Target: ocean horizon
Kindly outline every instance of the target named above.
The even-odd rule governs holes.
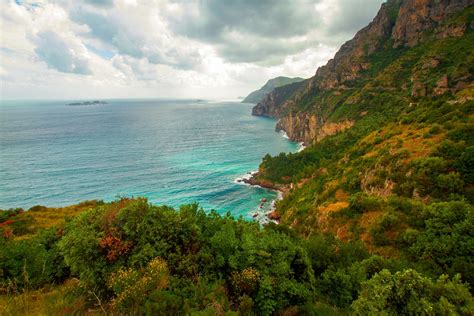
[[[275,130],[275,119],[251,116],[252,104],[241,103],[236,100],[226,101],[195,99],[99,99],[107,104],[80,105],[72,106],[67,104],[84,100],[1,100],[0,105],[0,178],[2,182],[0,189],[0,209],[19,207],[27,209],[35,205],[64,206],[92,199],[110,201],[118,197],[145,196],[154,204],[177,206],[196,202],[207,211],[213,209],[222,214],[228,212],[235,216],[250,219],[257,210],[263,213],[271,208],[271,201],[276,199],[277,193],[266,189],[242,184],[236,180],[248,177],[249,173],[256,170],[265,154],[275,155],[281,152],[296,152],[300,145],[289,140]],[[263,208],[258,208],[262,199],[267,200]]]

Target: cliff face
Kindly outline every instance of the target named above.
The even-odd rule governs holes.
[[[290,139],[307,144],[311,143],[311,141],[319,141],[326,137],[337,133],[353,126],[354,122],[355,121],[349,120],[342,121],[337,123],[325,122],[321,119],[321,116],[304,112],[298,113],[291,113],[288,115],[282,117],[278,122],[276,126],[276,130],[282,130],[286,132]]]
[[[374,66],[374,56],[383,52],[395,52],[418,45],[428,36],[427,31],[433,31],[435,38],[456,37],[462,36],[470,26],[469,22],[450,25],[441,25],[444,20],[470,5],[474,4],[474,0],[390,0],[382,5],[377,15],[369,25],[361,30],[349,41],[342,45],[340,49],[328,63],[317,70],[315,76],[307,80],[303,86],[283,100],[280,91],[276,90],[268,95],[253,110],[253,115],[265,115],[280,119],[276,128],[286,131],[290,138],[310,144],[332,134],[352,126],[353,118],[333,117],[332,113],[337,106],[342,103],[349,104],[358,98],[349,97],[345,100],[338,98],[338,103],[323,97],[332,91],[339,94],[355,89],[358,82],[372,78],[378,74]],[[412,85],[413,94],[427,95],[425,86],[415,81]],[[442,94],[447,88],[447,83],[440,78],[441,87],[432,93]]]
[[[394,40],[394,47],[403,46],[403,45],[412,47],[420,43],[423,31],[436,27],[437,23],[444,20],[451,15],[474,3],[474,0],[411,0],[402,2],[400,7],[397,20],[392,32],[392,37]],[[463,35],[466,25],[460,29],[450,29],[446,35],[457,36]]]

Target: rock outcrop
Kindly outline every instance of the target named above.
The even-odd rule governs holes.
[[[474,0],[408,0],[402,2],[399,11],[395,26],[392,32],[392,37],[394,40],[394,47],[405,46],[413,47],[422,41],[424,31],[434,28],[439,22],[444,20],[451,15],[470,5],[474,4]],[[466,25],[458,25],[452,28],[445,28],[440,34],[441,37],[450,36],[463,36]]]
[[[320,141],[326,137],[337,133],[353,126],[355,121],[347,120],[335,123],[333,122],[324,122],[321,118],[321,116],[304,112],[286,115],[279,120],[276,126],[276,130],[281,130],[285,131],[290,139],[306,144],[310,144],[314,141]]]

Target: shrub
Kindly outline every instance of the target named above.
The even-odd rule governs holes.
[[[366,193],[360,192],[351,196],[349,200],[349,205],[350,209],[354,210],[359,213],[374,211],[380,210],[381,206],[382,208],[382,203],[379,198],[372,196],[367,195]]]
[[[148,263],[145,269],[135,270],[131,268],[126,269],[122,268],[111,275],[108,281],[109,288],[113,291],[115,296],[113,303],[119,310],[128,311],[135,311],[142,305],[146,298],[151,292],[163,289],[168,286],[169,278],[167,263],[162,259],[158,257]]]
[[[430,265],[433,270],[439,272],[454,275],[457,273],[461,273],[463,280],[473,284],[474,280],[474,260],[472,256],[472,248],[474,225],[474,208],[465,202],[461,201],[433,203],[426,208],[423,215],[424,219],[424,229],[417,234],[415,241],[409,250],[413,257]]]
[[[420,315],[424,314],[435,315],[444,315],[454,313],[461,315],[471,315],[474,310],[474,302],[467,286],[461,283],[458,276],[450,280],[446,276],[442,276],[435,282],[413,270],[409,269],[392,274],[387,270],[383,270],[363,285],[363,289],[358,298],[352,305],[354,311],[356,315],[374,315],[378,314],[411,315]]]

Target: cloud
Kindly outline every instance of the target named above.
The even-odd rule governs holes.
[[[315,9],[314,4],[319,2],[319,0],[291,1],[271,1],[267,0],[255,1],[251,0],[233,1],[229,1],[209,0],[200,2],[197,4],[185,4],[182,11],[182,15],[174,19],[174,28],[181,33],[189,36],[212,41],[225,37],[225,33],[236,32],[258,35],[267,38],[286,38],[299,35],[304,35],[310,30],[318,25],[318,20],[314,17]]]
[[[49,68],[55,69],[61,72],[88,75],[92,73],[87,59],[79,55],[77,51],[64,39],[57,34],[51,31],[44,31],[37,34],[34,40],[36,47],[34,51],[39,59],[45,62]]]
[[[334,0],[329,6],[327,2],[323,7],[323,11],[327,17],[325,22],[327,26],[325,32],[329,34],[336,34],[346,36],[346,37],[352,35],[356,31],[366,26],[375,16],[381,5],[382,1],[378,0],[364,0],[362,6],[360,0]]]
[[[255,1],[248,0],[236,1],[227,1],[211,0],[195,3],[183,3],[181,9],[176,11],[169,15],[169,25],[176,34],[214,45],[221,57],[231,62],[262,62],[268,64],[274,64],[282,61],[286,55],[300,51],[314,44],[313,40],[306,36],[319,25],[319,21],[315,5],[319,0],[312,1],[308,0],[298,1],[271,1],[267,0]]]
[[[114,48],[120,53],[134,57],[139,58],[143,57],[144,36],[139,32],[135,32],[112,15],[101,14],[85,10],[72,12],[71,17],[75,22],[87,25],[90,28],[87,34],[100,40]]]
[[[192,69],[198,66],[202,60],[199,48],[188,41],[177,38],[166,29],[162,17],[145,7],[138,7],[128,8],[128,11],[123,11],[124,8],[108,10],[100,13],[81,7],[80,10],[73,10],[70,15],[74,22],[85,25],[89,28],[83,35],[100,41],[118,54],[133,57],[138,59],[145,58],[152,64],[161,64],[171,66],[177,69]]]
[[[0,50],[2,94],[21,97],[25,88],[39,96],[78,94],[116,97],[120,96],[149,97],[157,96],[210,98],[243,95],[263,84],[266,80],[280,75],[308,77],[314,75],[316,69],[334,55],[339,46],[350,38],[373,18],[383,0],[301,0],[281,1],[259,0],[224,1],[212,0],[201,1],[173,0],[19,0],[0,1]],[[87,80],[77,74],[88,74]],[[77,89],[77,84],[85,88]]]
[[[85,2],[98,7],[109,7],[113,6],[114,1],[112,0],[85,0]]]

